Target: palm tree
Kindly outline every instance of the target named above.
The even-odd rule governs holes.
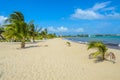
[[[45,39],[47,38],[48,33],[47,29],[45,29],[41,32],[41,36]]]
[[[4,41],[5,39],[2,35],[3,31],[4,33],[4,28],[0,26],[0,36]]]
[[[4,28],[2,27],[0,27],[0,33],[1,35],[4,31]]]
[[[24,48],[25,46],[25,41],[28,33],[28,29],[27,25],[24,20],[24,15],[20,12],[15,12],[9,15],[11,16],[6,20],[6,22],[10,23],[6,25],[6,30],[4,34],[5,34],[5,36],[9,37],[7,38],[19,39],[21,42],[21,48]]]
[[[5,30],[6,31],[2,34],[7,38],[5,39],[11,39],[9,40],[15,41],[19,39],[18,35],[19,36],[20,36],[19,31],[18,33],[19,27],[14,24],[8,24],[10,25],[6,25]]]
[[[38,34],[41,30],[43,28],[38,28],[38,27],[34,25],[33,21],[29,21],[31,22],[28,24],[29,33],[28,31],[30,37],[31,37],[33,42],[35,42],[35,37],[39,35]]]
[[[104,43],[103,43],[100,41],[92,41],[94,42],[90,42],[88,45],[88,49],[94,48],[97,49],[97,52],[94,52],[93,55],[94,57],[98,57],[96,56],[101,55],[102,60],[105,60],[105,54],[108,49],[107,48]]]

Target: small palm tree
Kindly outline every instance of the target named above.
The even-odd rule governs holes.
[[[47,38],[48,33],[47,29],[45,29],[41,32],[41,36],[45,39]]]
[[[32,37],[32,41],[35,42],[35,37],[39,35],[38,34],[41,30],[43,28],[38,28],[38,27],[34,25],[33,21],[30,21],[29,25],[28,23],[28,32],[31,39]]]
[[[97,49],[97,52],[95,52],[91,55],[93,56],[96,57],[99,55],[101,55],[102,60],[105,60],[105,54],[108,49],[107,48],[105,44],[100,41],[93,41],[88,44],[88,49],[94,48]]]

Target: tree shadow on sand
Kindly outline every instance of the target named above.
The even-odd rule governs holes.
[[[48,47],[48,45],[29,45],[31,46],[27,46],[24,48],[16,48],[19,49],[25,49],[38,47]]]
[[[106,61],[111,62],[114,64],[116,63],[115,60],[106,58],[105,57],[104,61],[100,55],[96,57],[93,56],[93,54],[92,52],[89,56],[89,59],[95,59],[94,62],[97,63]]]
[[[29,45],[31,46],[27,46],[24,48],[15,48],[19,50],[21,49],[25,49],[30,48],[41,47],[38,45]]]
[[[94,61],[96,63],[103,62],[104,60],[103,61],[101,57],[97,57]]]
[[[113,60],[105,59],[105,61],[108,61],[113,63],[113,64],[117,63]]]
[[[1,69],[3,68],[0,68],[0,80],[1,80],[2,77],[4,73]],[[0,63],[0,67],[1,66],[4,64]]]
[[[102,62],[106,61],[111,62],[114,64],[117,63],[113,60],[105,59],[104,61],[101,57],[97,57],[94,61],[96,63]]]
[[[30,48],[41,47],[37,45],[30,45],[32,46],[27,46],[23,49]]]
[[[0,73],[0,80],[3,75],[4,73],[2,70]]]

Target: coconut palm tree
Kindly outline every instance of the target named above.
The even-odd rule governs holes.
[[[45,39],[47,38],[48,32],[46,28],[41,32],[41,36]]]
[[[14,41],[18,40],[20,38],[17,36],[20,36],[19,32],[18,34],[19,27],[14,24],[8,24],[10,25],[6,25],[5,30],[5,32],[3,34],[6,38],[7,39]]]
[[[24,48],[25,46],[25,42],[28,32],[28,28],[26,22],[25,24],[24,15],[20,12],[15,12],[9,15],[11,16],[6,20],[6,22],[10,23],[6,25],[6,30],[4,34],[5,34],[5,36],[9,37],[7,38],[19,39],[21,42],[21,48]]]
[[[94,57],[98,57],[96,56],[101,55],[102,60],[105,60],[105,54],[108,49],[107,48],[104,43],[103,43],[100,41],[93,41],[94,42],[90,42],[88,45],[88,49],[94,48],[97,49],[97,52],[95,52],[91,55]]]
[[[0,27],[0,33],[1,35],[4,31],[4,28],[2,27]]]
[[[0,36],[4,41],[5,39],[2,35],[3,31],[4,33],[4,28],[0,26]]]
[[[32,38],[32,41],[35,42],[35,37],[39,35],[38,34],[41,30],[43,28],[38,28],[38,27],[34,25],[33,21],[29,21],[31,22],[28,24],[29,33],[28,31],[30,38]]]

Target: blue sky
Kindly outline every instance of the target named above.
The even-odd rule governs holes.
[[[36,25],[43,28],[47,28],[50,33],[65,34],[105,34],[120,34],[120,0],[0,0],[0,23],[1,25],[4,21],[6,19],[10,16],[8,15],[12,13],[15,11],[19,11],[23,13],[25,17],[26,22],[29,22],[30,20],[34,20]]]

